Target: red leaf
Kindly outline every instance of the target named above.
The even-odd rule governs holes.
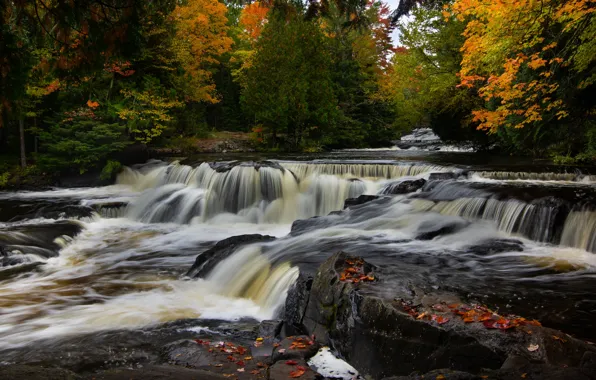
[[[290,377],[293,378],[297,378],[303,376],[305,372],[305,370],[298,370],[290,372]]]
[[[241,360],[239,361],[238,361],[235,363],[239,366],[245,366],[245,362]]]
[[[295,365],[298,363],[294,360],[288,360],[284,363],[287,365]]]

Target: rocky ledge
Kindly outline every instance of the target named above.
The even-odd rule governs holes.
[[[383,279],[382,269],[340,252],[328,259],[319,269],[314,278],[301,277],[288,296],[285,319],[291,328],[316,337],[318,343],[331,346],[338,352],[365,377],[380,379],[392,376],[397,379],[596,379],[596,350],[594,346],[556,330],[541,326],[539,322],[516,316],[502,316],[482,305],[465,304],[452,294],[425,294],[413,285],[395,288]]]
[[[452,293],[425,291],[408,278],[395,282],[383,269],[339,251],[321,265],[314,276],[301,275],[288,294],[285,307],[276,321],[239,321],[234,323],[192,320],[175,322],[140,331],[115,331],[74,338],[45,346],[43,342],[27,350],[1,353],[0,378],[5,379],[260,379],[277,380],[295,378],[305,380],[329,378],[402,379],[551,379],[596,380],[596,349],[593,345],[519,316],[502,315],[483,305],[464,302]],[[232,247],[274,239],[268,236],[251,235],[224,240],[210,250],[204,261],[198,260],[190,273],[195,277],[205,274],[214,258],[227,255]],[[316,357],[326,350],[325,345],[352,366],[341,375],[317,365]]]

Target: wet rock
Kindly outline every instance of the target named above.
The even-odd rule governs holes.
[[[405,194],[409,193],[414,192],[421,188],[426,184],[426,180],[422,179],[418,179],[414,180],[409,180],[399,181],[386,185],[380,192],[380,194],[391,194],[395,195],[400,194]]]
[[[289,361],[281,361],[277,362],[269,368],[268,373],[268,380],[286,380],[291,378],[296,377],[302,380],[309,380],[320,379],[324,378],[316,373],[316,372],[309,368],[305,361],[301,360]],[[294,376],[299,373],[303,373],[299,376]]]
[[[162,380],[166,379],[187,380],[211,380],[228,379],[222,374],[218,374],[204,370],[200,370],[168,365],[150,365],[138,368],[118,368],[86,376],[84,379],[93,380]]]
[[[264,320],[259,324],[258,333],[257,332],[258,337],[263,338],[265,343],[269,343],[275,341],[280,334],[284,323],[280,320]]]
[[[457,174],[453,172],[440,172],[436,173],[430,173],[429,177],[429,181],[440,181],[444,180],[455,179],[457,178]]]
[[[265,242],[275,240],[275,237],[266,235],[253,234],[235,236],[219,241],[215,246],[198,255],[195,262],[186,275],[193,278],[199,278],[204,276],[210,272],[217,264],[232,254],[239,247],[248,244],[260,242]]]
[[[164,357],[168,360],[168,364],[184,367],[203,370],[227,376],[232,376],[242,379],[254,378],[253,370],[264,375],[268,363],[264,363],[259,356],[252,351],[253,347],[235,342],[226,341],[192,340],[181,340],[169,344],[164,347]]]
[[[309,299],[313,281],[313,277],[305,275],[301,272],[296,282],[290,289],[287,294],[284,313],[284,326],[287,335],[296,335],[305,333],[306,330],[303,324],[303,318]]]
[[[474,375],[466,372],[450,370],[451,369],[442,369],[438,370],[435,370],[425,374],[412,374],[408,376],[400,376],[388,377],[383,380],[420,380],[426,379],[459,380],[481,380],[484,378],[479,375]]]
[[[0,366],[0,379],[7,380],[78,380],[82,378],[73,372],[65,369],[59,368],[37,366],[25,365],[9,365],[7,366]]]
[[[466,252],[478,254],[483,255],[488,255],[497,253],[508,252],[522,252],[524,249],[524,243],[516,239],[490,239],[477,244],[471,245],[465,248]]]
[[[442,218],[444,219],[430,221],[421,223],[418,229],[418,234],[415,239],[422,240],[431,240],[436,237],[455,233],[461,230],[470,225],[470,222],[461,219],[451,218]]]
[[[302,317],[309,334],[315,334],[317,340],[324,344],[330,344],[352,365],[364,376],[369,376],[375,379],[399,375],[405,376],[417,371],[424,373],[442,368],[448,368],[456,373],[452,376],[468,376],[459,372],[468,372],[472,377],[452,377],[462,379],[475,378],[485,370],[499,371],[510,355],[518,356],[526,360],[507,370],[519,374],[519,366],[526,362],[560,368],[571,368],[569,374],[585,373],[579,366],[582,362],[591,363],[592,353],[596,352],[594,347],[554,330],[538,326],[529,325],[504,331],[486,328],[482,322],[467,323],[447,309],[440,312],[435,309],[438,298],[450,303],[454,295],[444,294],[425,294],[415,283],[411,286],[415,291],[392,287],[389,297],[385,291],[385,285],[380,269],[370,266],[365,271],[373,270],[376,281],[356,284],[340,280],[340,273],[350,266],[345,263],[350,258],[341,251],[327,260],[319,269],[313,283],[307,307]],[[439,323],[429,317],[435,312],[447,319]],[[405,308],[404,303],[415,305],[414,310]]]
[[[376,195],[360,195],[359,197],[355,198],[349,198],[345,200],[344,205],[344,209],[355,206],[360,205],[379,199],[380,197]]]
[[[292,360],[296,359],[307,360],[316,355],[320,347],[318,343],[310,337],[304,335],[302,336],[291,336],[282,340],[274,350],[273,355],[273,363],[282,360]]]

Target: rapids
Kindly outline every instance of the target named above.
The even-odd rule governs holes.
[[[0,194],[0,350],[25,346],[35,341],[117,329],[139,329],[181,319],[273,319],[283,306],[287,291],[301,272],[311,273],[329,256],[340,249],[365,257],[395,279],[420,278],[432,289],[440,289],[542,320],[544,324],[577,333],[596,316],[593,288],[596,283],[596,194],[594,176],[577,172],[503,170],[400,159],[375,160],[334,158],[314,160],[293,160],[202,162],[191,165],[153,161],[122,170],[114,186]],[[226,237],[256,233],[278,237],[274,240],[244,245],[222,260],[203,278],[193,279],[185,276],[196,257]],[[425,185],[414,193],[387,195],[397,183],[419,179]],[[345,200],[363,195],[379,195],[376,200],[341,211]]]

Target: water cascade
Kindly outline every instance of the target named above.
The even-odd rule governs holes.
[[[409,176],[414,176],[426,173],[451,171],[453,168],[436,165],[422,164],[398,164],[376,163],[350,163],[342,162],[306,163],[280,162],[283,167],[292,171],[300,179],[306,178],[313,175],[320,174],[326,174],[346,178],[392,179]]]
[[[416,166],[403,167],[387,165],[369,165],[343,166],[344,176],[320,175],[317,171],[299,170],[299,176],[287,169],[276,165],[269,166],[241,164],[226,168],[213,167],[205,162],[195,168],[178,164],[163,166],[144,171],[127,169],[117,179],[119,185],[128,185],[145,190],[144,194],[130,204],[125,215],[132,219],[150,223],[170,222],[182,224],[225,218],[252,223],[290,223],[296,219],[322,215],[342,208],[345,199],[367,193],[375,194],[379,186],[374,181],[354,179],[349,170],[366,173],[368,168],[369,177],[375,177],[374,173],[383,173],[382,177],[415,171],[431,170],[430,168],[420,169]],[[322,166],[323,171],[342,171],[339,167],[334,170],[329,170],[330,167]]]
[[[470,171],[468,174],[470,179],[490,179],[508,181],[514,180],[535,181],[557,181],[580,182],[588,183],[596,181],[596,176],[586,175],[579,172],[575,173],[531,172],[492,171]]]

